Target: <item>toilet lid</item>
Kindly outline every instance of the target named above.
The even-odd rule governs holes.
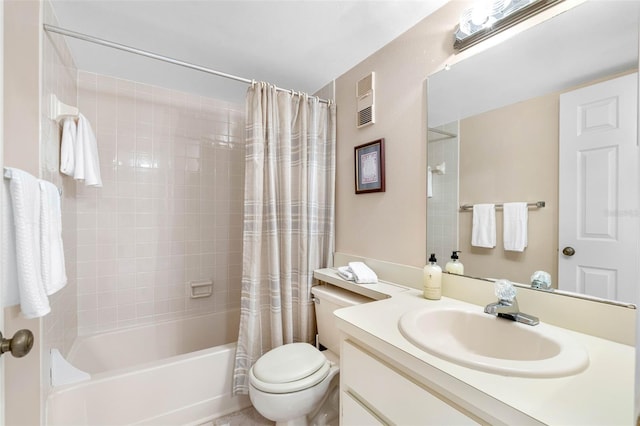
[[[250,383],[252,387],[266,393],[277,394],[291,393],[301,391],[313,387],[324,380],[329,374],[331,367],[331,363],[327,360],[317,371],[308,376],[298,380],[284,383],[269,383],[261,381],[255,377],[253,366],[249,372]]]
[[[260,382],[276,384],[288,383],[300,380],[309,376],[318,371],[327,361],[326,357],[316,348],[308,343],[291,343],[273,349],[268,352],[258,359],[252,368],[254,375]]]

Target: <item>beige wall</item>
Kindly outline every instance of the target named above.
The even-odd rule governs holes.
[[[39,176],[39,143],[40,113],[39,109],[40,67],[40,4],[37,0],[4,1],[4,165],[20,168],[36,176]],[[40,375],[41,321],[37,319],[26,320],[19,317],[19,309],[15,307],[5,309],[5,326],[4,333],[8,338],[21,328],[29,328],[34,334],[36,340],[30,355],[20,359],[5,355],[5,394],[6,402],[5,422],[9,425],[33,425],[40,424]]]
[[[553,282],[557,283],[557,251],[558,149],[558,116],[559,94],[551,94],[480,114],[460,121],[460,180],[459,193],[461,204],[470,204],[521,201],[531,202],[541,200],[546,202],[545,208],[538,209],[530,208],[528,222],[528,245],[524,252],[505,251],[503,242],[502,209],[496,209],[496,248],[471,247],[472,211],[459,212],[459,248],[462,252],[461,259],[465,267],[465,274],[478,277],[507,278],[517,282],[529,283],[531,274],[537,270],[545,270],[552,275]]]
[[[440,69],[453,52],[453,31],[460,13],[469,2],[453,1],[442,8],[338,78],[336,82],[336,101],[338,108],[336,195],[336,251],[416,266],[424,266],[426,259],[426,111],[425,80],[428,75]],[[355,195],[354,188],[354,147],[380,138],[385,138],[386,192]],[[355,84],[372,71],[376,73],[375,93],[376,123],[361,129],[356,128],[356,109]]]

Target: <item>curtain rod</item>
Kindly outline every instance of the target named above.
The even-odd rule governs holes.
[[[249,84],[255,84],[255,80],[245,78],[218,71],[198,65],[150,52],[84,34],[47,24],[43,24],[44,31],[56,33],[100,45],[120,50],[153,59],[192,69],[206,73]],[[288,92],[293,94],[295,92],[291,90],[276,87],[276,91]],[[329,104],[328,100],[318,98],[319,102]]]

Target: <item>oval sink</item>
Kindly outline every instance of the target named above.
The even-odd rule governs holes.
[[[496,317],[482,312],[455,308],[434,309],[430,307],[407,312],[400,318],[399,327],[401,332],[411,343],[432,354],[452,362],[482,371],[512,376],[529,377],[560,377],[576,374],[586,369],[589,363],[588,353],[583,346],[557,328],[542,324],[531,326]]]

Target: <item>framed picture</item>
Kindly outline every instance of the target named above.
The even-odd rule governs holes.
[[[359,146],[354,147],[355,159],[355,194],[375,192],[385,192],[385,176],[384,139],[379,139]]]

